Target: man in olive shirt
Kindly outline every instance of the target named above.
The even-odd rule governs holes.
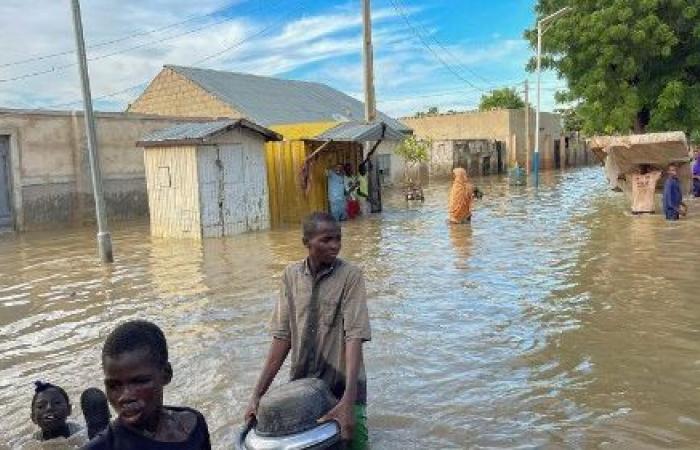
[[[287,266],[283,274],[280,295],[271,320],[272,344],[265,364],[245,414],[246,421],[255,416],[260,399],[268,389],[290,351],[292,355],[290,380],[313,377],[323,379],[340,402],[321,421],[336,420],[340,425],[343,440],[351,441],[351,449],[367,448],[366,403],[366,380],[362,352],[362,343],[371,339],[363,273],[359,268],[338,258],[341,247],[341,228],[333,217],[325,213],[313,213],[303,223],[303,242],[309,251],[306,260]]]

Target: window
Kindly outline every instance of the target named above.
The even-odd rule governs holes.
[[[158,167],[157,178],[157,184],[159,188],[168,188],[172,187],[170,172],[169,166]]]

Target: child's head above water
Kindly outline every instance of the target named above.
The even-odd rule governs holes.
[[[35,391],[31,405],[31,418],[34,423],[38,425],[41,430],[42,439],[46,440],[61,436],[66,437],[70,435],[67,425],[67,419],[73,410],[68,396],[64,389],[58,386],[48,383],[37,381],[35,384]]]
[[[166,338],[158,326],[148,321],[136,320],[123,323],[110,333],[105,342],[102,352],[102,361],[106,394],[111,404],[124,424],[137,429],[149,430],[157,425],[163,405],[163,388],[172,380],[172,368],[169,362]]]

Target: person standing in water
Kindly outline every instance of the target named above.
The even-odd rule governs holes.
[[[655,204],[655,199],[656,185],[662,174],[660,170],[650,170],[649,165],[641,165],[639,173],[631,175],[632,209],[632,213],[636,215],[645,214],[652,214],[656,211]]]
[[[371,206],[369,202],[369,192],[368,185],[367,168],[365,162],[359,166],[358,173],[358,187],[357,194],[359,199],[361,210],[362,215],[367,215],[371,213]]]
[[[344,168],[342,164],[337,164],[334,169],[327,172],[328,184],[328,196],[330,212],[336,221],[341,221],[346,220],[347,216],[346,191],[344,171]]]
[[[349,449],[366,449],[368,444],[366,418],[367,385],[362,352],[363,343],[371,340],[371,335],[363,270],[337,257],[341,249],[341,228],[334,218],[326,213],[317,212],[306,218],[303,225],[303,243],[308,250],[308,258],[288,266],[283,273],[279,298],[271,319],[272,341],[268,355],[244,416],[246,423],[255,417],[261,398],[267,391],[291,351],[291,381],[306,378],[319,378],[325,381],[333,394],[340,402],[319,421],[336,420],[340,426],[342,439],[350,442]]]
[[[683,200],[681,187],[677,172],[677,165],[671,164],[668,168],[667,172],[668,176],[664,186],[663,199],[663,205],[666,219],[674,221],[679,220],[680,215],[685,215],[686,206]]]
[[[452,224],[459,224],[468,223],[471,221],[473,198],[474,200],[474,187],[470,181],[465,169],[463,168],[455,168],[453,171],[454,179],[449,198],[449,222]]]

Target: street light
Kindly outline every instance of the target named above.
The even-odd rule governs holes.
[[[541,98],[541,58],[542,36],[548,29],[543,30],[544,26],[561,16],[571,11],[571,7],[566,7],[538,21],[537,32],[538,32],[537,41],[537,99],[535,144],[534,155],[533,168],[535,180],[535,186],[538,186],[539,182],[539,157],[540,135],[540,120]]]

